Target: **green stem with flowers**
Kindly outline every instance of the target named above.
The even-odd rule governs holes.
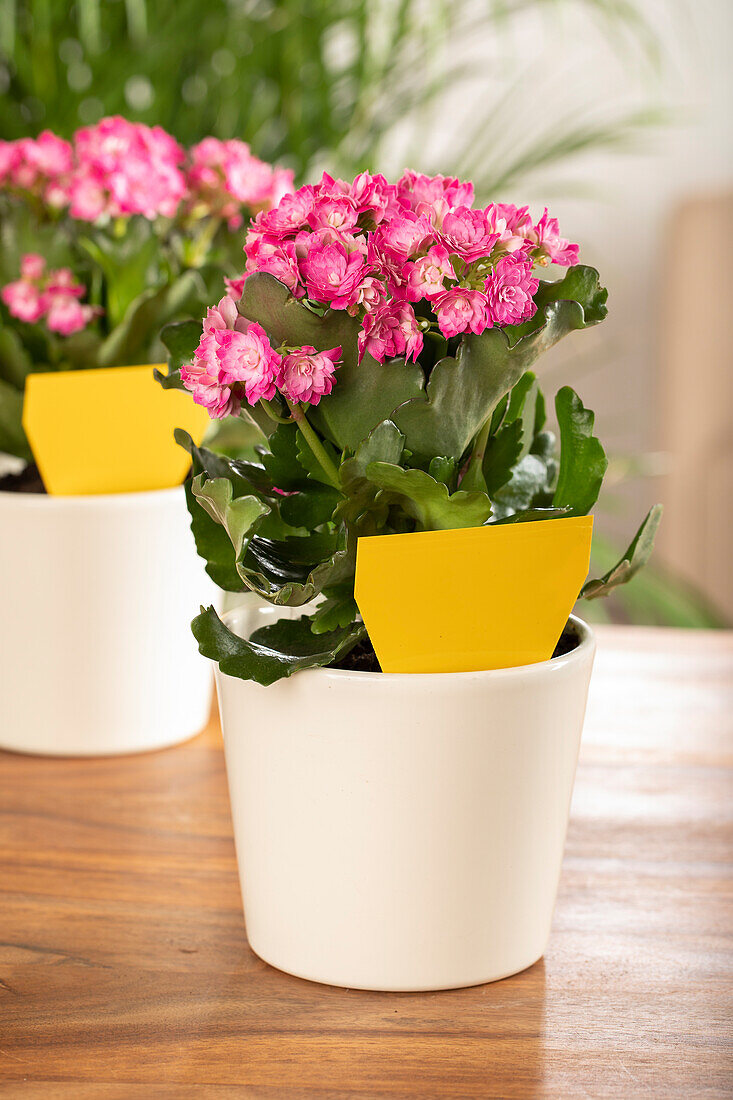
[[[286,402],[290,410],[293,419],[311,451],[321,467],[329,482],[336,489],[341,491],[341,485],[336,467],[330,458],[307,419],[306,415],[300,407],[286,398]]]

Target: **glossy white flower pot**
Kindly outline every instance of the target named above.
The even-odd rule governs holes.
[[[431,990],[466,986],[500,979],[524,969],[542,956],[550,933],[594,650],[592,632],[580,620],[572,619],[580,643],[571,653],[544,663],[505,670],[454,674],[386,675],[322,669],[306,671],[266,688],[216,672],[247,934],[252,948],[267,963],[303,978],[346,987],[382,990]],[[272,618],[271,611],[236,608],[225,617],[230,628],[243,637]]]
[[[30,753],[79,756],[127,753],[166,747],[191,737],[205,725],[211,704],[212,671],[200,657],[189,627],[201,604],[213,602],[217,591],[194,547],[182,486],[167,490],[94,496],[57,497],[0,491],[0,748]]]

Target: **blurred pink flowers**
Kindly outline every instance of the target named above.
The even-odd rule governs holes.
[[[45,318],[48,329],[61,335],[68,336],[86,327],[92,319],[100,314],[101,310],[79,301],[85,291],[83,284],[76,282],[70,269],[64,268],[46,272],[46,263],[43,257],[34,253],[24,254],[21,260],[20,279],[5,285],[0,292],[0,296],[12,316],[27,323],[36,323]]]
[[[187,153],[164,129],[129,121],[118,115],[77,131],[71,144],[46,130],[36,138],[0,143],[0,189],[39,198],[50,210],[68,209],[72,218],[93,223],[138,215],[153,220],[158,217],[172,218],[183,215],[196,218],[215,217],[226,220],[231,230],[241,225],[246,217],[275,207],[293,188],[293,172],[269,165],[255,157],[244,142],[206,138]]]
[[[243,222],[242,208],[246,207],[253,213],[268,209],[278,204],[284,195],[292,191],[293,175],[291,171],[273,167],[255,157],[246,143],[236,140],[221,141],[210,136],[192,148],[190,154],[190,165],[186,171],[187,203],[193,212],[205,215],[214,214],[226,220],[230,229],[238,228]]]
[[[140,123],[131,123],[118,115],[101,120],[97,125],[79,130],[74,139],[76,162],[70,185],[71,216],[82,220],[95,221],[103,216],[118,217],[140,214],[150,220],[159,215],[173,217],[185,192],[185,178],[179,167],[185,158],[185,152],[172,137],[159,127],[150,128]]]

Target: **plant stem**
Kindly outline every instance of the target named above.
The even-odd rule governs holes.
[[[269,418],[274,422],[280,424],[285,424],[292,423],[292,419],[288,417],[281,417],[273,410],[269,401],[262,399],[260,402],[261,407],[263,408]]]
[[[291,412],[292,417],[310,449],[332,486],[340,491],[341,487],[337,470],[300,407],[286,398],[286,402]]]
[[[485,454],[490,430],[492,417],[490,416],[480,430],[475,440],[468,466],[461,481],[461,488],[470,489],[478,489],[483,481],[482,466]]]

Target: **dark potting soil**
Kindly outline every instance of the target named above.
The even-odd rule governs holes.
[[[346,655],[330,667],[342,670],[364,672],[382,672],[371,641],[367,638],[362,640]],[[563,656],[573,651],[579,645],[579,639],[572,626],[567,626],[559,639],[552,656],[553,658]]]
[[[17,473],[6,474],[0,478],[0,491],[7,492],[45,494],[46,490],[37,467],[33,464],[29,464]]]

